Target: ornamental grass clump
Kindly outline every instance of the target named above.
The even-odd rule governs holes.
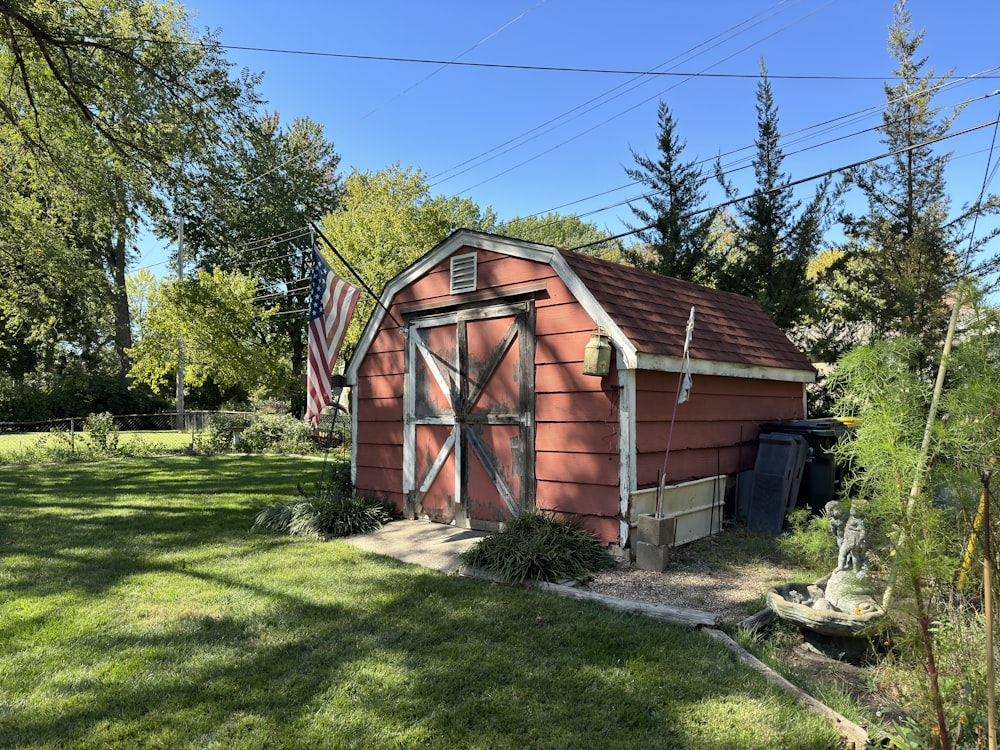
[[[376,531],[394,518],[393,509],[383,499],[362,497],[327,486],[319,489],[311,496],[298,500],[274,504],[258,513],[253,524],[254,528],[288,533],[294,536],[308,536],[318,538],[344,537]]]
[[[555,582],[570,579],[585,578],[600,570],[615,566],[615,560],[595,536],[578,522],[558,519],[549,514],[538,512],[528,512],[508,522],[502,530],[485,537],[459,556],[466,565],[495,575],[508,582],[543,581]]]

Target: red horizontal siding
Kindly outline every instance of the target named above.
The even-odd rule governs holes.
[[[402,376],[404,369],[404,354],[402,350],[368,353],[362,365],[358,371],[359,377],[376,377],[394,375]]]
[[[560,392],[545,392],[539,393],[535,393],[536,422],[596,422],[600,423],[611,422],[618,424],[618,411],[615,405],[604,392],[598,391],[568,393]]]
[[[536,451],[536,459],[535,476],[539,480],[569,483],[578,482],[582,484],[603,485],[617,489],[619,484],[619,464],[617,454],[586,454],[540,453]]]
[[[540,509],[587,515],[607,516],[617,518],[619,513],[619,495],[617,486],[583,484],[575,482],[552,482],[539,480],[537,484],[536,506]]]
[[[358,377],[357,387],[359,399],[398,399],[402,402],[403,388],[403,375],[394,376]]]
[[[577,423],[543,422],[536,425],[536,452],[582,454],[593,453],[598,454],[617,454],[619,441],[618,423]],[[579,456],[569,456],[566,460],[579,460]]]
[[[382,399],[359,399],[357,407],[358,422],[402,422],[403,415],[402,400],[394,398]]]

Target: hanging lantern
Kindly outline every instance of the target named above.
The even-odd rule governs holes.
[[[585,348],[583,371],[585,375],[605,377],[610,372],[611,348],[609,337],[599,328],[591,337]]]

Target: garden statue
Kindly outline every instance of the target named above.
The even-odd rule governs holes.
[[[867,648],[867,635],[873,621],[885,613],[872,597],[867,561],[867,532],[864,521],[853,504],[845,521],[839,502],[832,501],[825,506],[824,511],[829,519],[830,529],[837,541],[838,554],[836,567],[828,577],[814,584],[792,583],[771,588],[767,594],[768,607],[780,618],[796,623],[806,632],[834,638],[832,649],[836,652],[858,652]]]
[[[866,555],[866,529],[863,520],[855,516],[855,509],[852,505],[848,519],[842,530],[835,527],[831,519],[831,526],[837,538],[839,551],[837,570],[845,570],[849,568],[856,572],[860,572],[867,566]],[[838,510],[838,524],[840,514]]]

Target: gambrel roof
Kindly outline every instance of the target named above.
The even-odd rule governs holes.
[[[695,331],[690,347],[691,373],[801,382],[813,382],[816,369],[752,299],[555,247],[462,229],[453,234],[390,281],[381,295],[381,304],[372,315],[348,369],[348,382],[353,382],[356,364],[363,358],[396,294],[453,254],[482,250],[549,264],[593,319],[609,336],[618,353],[620,366],[627,368],[679,372],[688,317],[692,306],[696,309]],[[461,303],[462,294],[441,298],[442,307]]]

